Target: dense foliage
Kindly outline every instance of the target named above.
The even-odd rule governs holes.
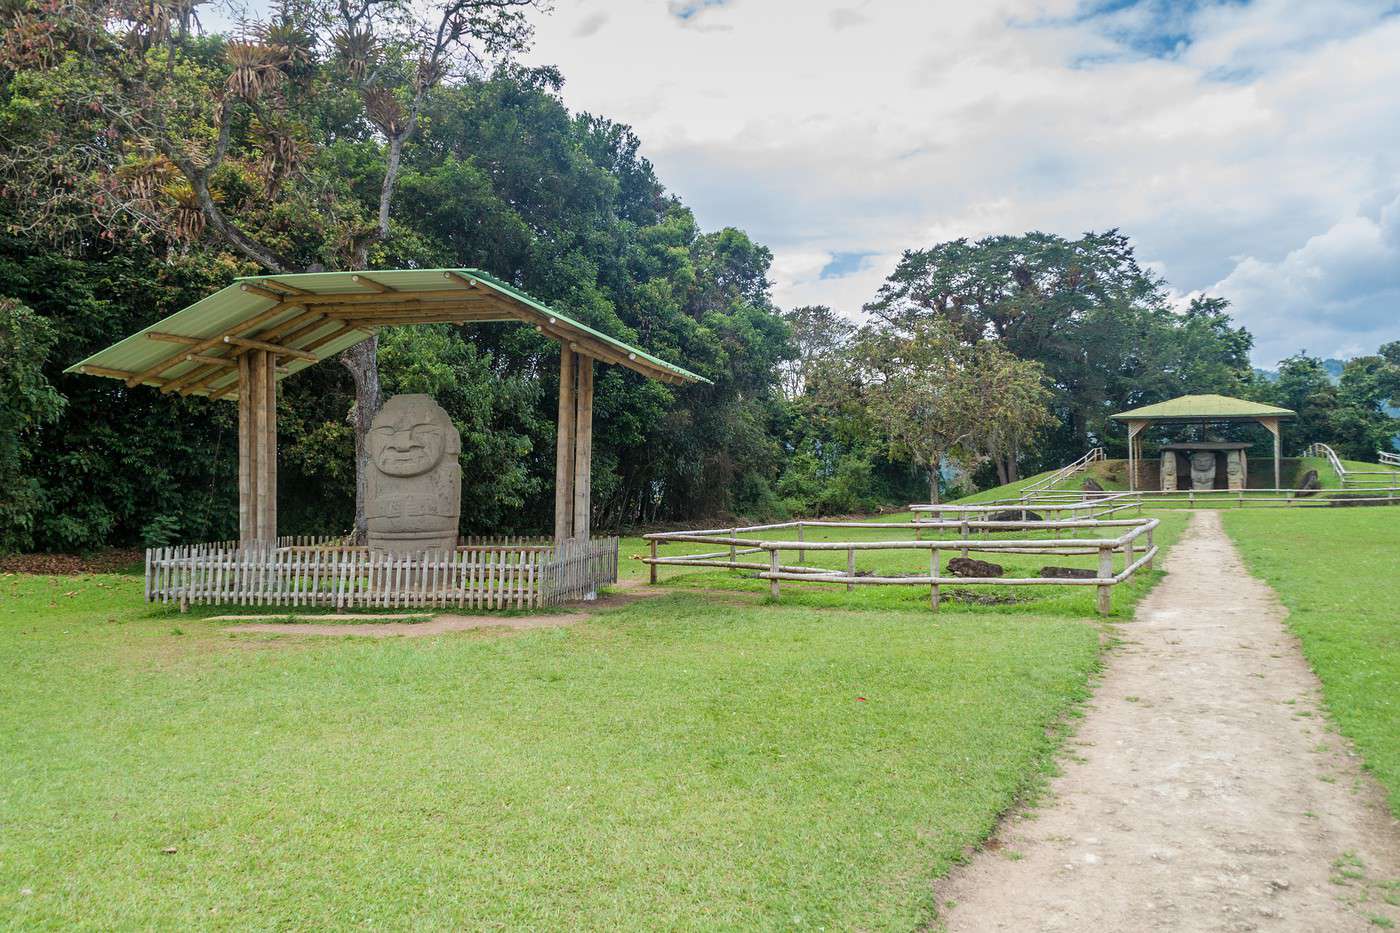
[[[560,99],[562,76],[553,68],[427,69],[433,42],[407,27],[366,51],[345,28],[320,36],[302,27],[308,8],[285,4],[253,37],[202,35],[189,29],[189,3],[151,4],[116,14],[101,1],[43,4],[16,0],[0,16],[0,405],[0,549],[61,549],[230,537],[236,530],[234,406],[60,372],[66,366],[244,275],[286,269],[480,266],[592,325],[689,367],[714,385],[671,388],[612,366],[599,369],[595,415],[595,528],[720,516],[858,512],[929,496],[928,469],[953,452],[988,482],[1075,458],[1090,444],[1122,445],[1106,415],[1188,391],[1249,394],[1298,408],[1304,417],[1290,444],[1325,439],[1352,456],[1369,457],[1396,429],[1381,408],[1396,399],[1397,345],[1350,364],[1337,385],[1306,356],[1287,361],[1277,383],[1254,376],[1247,363],[1252,338],[1230,320],[1224,300],[1202,298],[1180,313],[1117,230],[1071,240],[1040,233],[944,243],[908,253],[871,303],[862,329],[827,307],[778,310],[771,297],[770,252],[738,229],[700,230],[690,209],[666,191],[632,131],[601,116],[570,113]],[[557,346],[525,327],[436,325],[385,331],[370,357],[311,368],[284,383],[280,409],[280,528],[288,534],[347,530],[354,520],[356,432],[369,372],[386,392],[431,392],[463,430],[463,531],[538,532],[551,524]],[[479,49],[518,47],[529,37],[521,0],[466,0],[440,7],[477,16]],[[937,414],[952,425],[938,445],[920,431]]]

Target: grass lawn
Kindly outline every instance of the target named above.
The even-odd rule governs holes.
[[[697,578],[732,575],[675,570],[662,579],[666,592],[572,626],[503,636],[478,630],[418,639],[236,635],[198,610],[184,616],[142,604],[137,576],[0,577],[0,705],[0,914],[19,927],[255,927],[800,928],[909,929],[934,919],[930,884],[1051,769],[1056,726],[1086,694],[1104,634],[1092,615],[1092,588],[1040,590],[1032,601],[1002,608],[949,604],[934,617],[919,586],[856,591],[786,586],[780,605],[767,603],[756,581],[732,576],[722,593],[696,591]],[[1148,574],[1114,594],[1120,616],[1153,582]],[[1158,538],[1169,542],[1182,522],[1169,515]]]
[[[1239,546],[1251,570],[1269,583],[1289,608],[1288,626],[1300,637],[1306,657],[1322,681],[1326,701],[1343,734],[1355,741],[1369,767],[1386,787],[1393,812],[1400,816],[1400,511],[1387,507],[1298,511],[1227,511],[1223,515],[1226,529]]]

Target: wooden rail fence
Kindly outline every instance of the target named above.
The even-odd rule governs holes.
[[[218,604],[333,607],[338,609],[427,607],[489,609],[525,609],[553,605],[566,600],[592,597],[600,587],[617,581],[618,538],[614,537],[549,544],[490,543],[474,541],[453,550],[398,554],[376,554],[364,548],[321,540],[268,547],[238,547],[235,541],[147,549],[145,556],[145,601],[175,604],[181,607]]]
[[[918,585],[930,587],[930,606],[938,611],[942,585],[994,585],[1001,586],[1076,585],[1097,587],[1097,610],[1104,615],[1111,611],[1111,587],[1128,580],[1140,568],[1150,569],[1159,550],[1152,539],[1158,519],[1138,518],[1130,519],[1081,519],[1061,521],[1010,521],[974,520],[899,522],[845,522],[808,520],[721,529],[644,534],[651,554],[641,560],[650,566],[650,582],[655,584],[660,566],[686,566],[758,571],[758,578],[769,580],[772,598],[779,598],[781,581],[845,585],[848,590],[857,585]],[[943,552],[998,551],[1020,554],[1098,555],[1097,567],[1092,576],[1011,578],[951,576],[941,573],[941,557]],[[904,576],[861,575],[857,570],[857,554],[877,550],[927,551],[929,556],[929,573]],[[815,541],[804,538],[804,528],[942,531],[959,534],[957,538],[878,541]],[[805,565],[808,551],[846,552],[845,570]],[[661,557],[658,547],[667,544],[717,545],[721,550]],[[1010,532],[1053,535],[1047,538],[969,538],[972,531],[988,534]],[[747,537],[757,532],[797,529],[797,540]],[[1115,537],[1080,538],[1052,536],[1077,530],[1106,531]],[[781,553],[797,551],[797,564],[782,564]],[[754,562],[738,558],[762,552],[767,556]],[[1115,569],[1115,555],[1122,555],[1122,568]]]

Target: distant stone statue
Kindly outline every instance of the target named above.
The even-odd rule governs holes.
[[[1174,490],[1178,489],[1177,466],[1177,453],[1173,450],[1162,451],[1160,475],[1162,490]]]
[[[1227,485],[1230,490],[1243,490],[1246,485],[1246,462],[1243,449],[1235,451],[1227,451],[1225,455],[1226,459]]]
[[[461,495],[460,436],[445,410],[427,395],[413,394],[391,397],[372,421],[367,441],[370,455],[366,502],[369,548],[376,552],[414,552],[451,549],[456,547]]]
[[[1216,473],[1216,456],[1214,451],[1195,451],[1190,456],[1190,470],[1193,489],[1213,489]]]

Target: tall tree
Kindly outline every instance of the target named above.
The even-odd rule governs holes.
[[[371,250],[388,239],[405,147],[417,132],[431,92],[445,82],[459,80],[526,47],[532,33],[525,12],[540,0],[434,0],[427,7],[404,0],[283,0],[268,20],[247,24],[242,35],[228,40],[198,34],[197,0],[61,0],[52,4],[23,0],[0,10],[0,66],[17,84],[41,87],[55,111],[35,116],[48,132],[28,132],[22,146],[8,147],[0,158],[0,176],[19,208],[22,229],[59,236],[73,232],[73,214],[90,215],[106,238],[145,232],[191,242],[210,237],[267,273],[370,266]],[[362,532],[366,432],[382,401],[375,337],[345,352],[342,360],[355,381],[357,488],[356,529]],[[380,165],[378,188],[358,192],[327,172],[326,149],[345,134],[369,142]]]
[[[1108,415],[1124,408],[1190,392],[1229,392],[1248,382],[1249,334],[1232,326],[1221,299],[1198,299],[1182,314],[1173,308],[1163,281],[1139,264],[1127,236],[1116,229],[1071,240],[1042,232],[940,243],[927,249],[907,251],[866,310],[890,326],[907,332],[919,321],[942,320],[968,342],[995,341],[1019,358],[1042,363],[1055,398],[1054,410],[1062,426],[1053,436],[1041,462],[1061,462],[1113,437]]]

